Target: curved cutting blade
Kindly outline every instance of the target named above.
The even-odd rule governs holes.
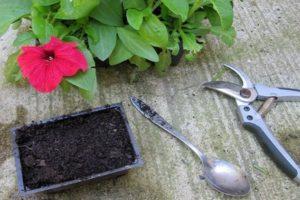
[[[242,86],[230,82],[218,81],[210,81],[212,82],[207,82],[201,85],[205,88],[211,89],[222,93],[232,97],[243,102],[251,102],[255,100],[257,96],[256,95],[255,93],[251,93],[251,95],[249,98],[245,98],[240,95],[241,91],[243,88]]]
[[[243,83],[243,86],[241,87],[246,88],[253,88],[254,86],[254,85],[251,80],[245,72],[239,68],[230,64],[222,64],[226,67],[230,69],[236,73],[238,76],[239,74],[239,76]]]

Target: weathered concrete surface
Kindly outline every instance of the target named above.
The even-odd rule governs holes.
[[[128,83],[125,69],[99,71],[99,92],[93,102],[85,102],[75,91],[70,94],[64,94],[59,90],[50,95],[37,94],[32,88],[19,88],[6,83],[1,74],[0,79],[0,199],[22,199],[17,195],[16,178],[10,145],[9,128],[15,124],[47,118],[91,107],[123,101],[131,126],[140,146],[145,163],[144,167],[115,180],[109,180],[96,184],[88,185],[57,194],[28,196],[28,199],[222,199],[226,197],[212,190],[204,181],[199,179],[201,168],[199,161],[182,145],[146,120],[129,105],[128,95],[134,95],[139,96],[151,105],[177,128],[197,145],[206,151],[209,155],[221,157],[239,165],[248,172],[252,188],[251,194],[243,199],[300,199],[299,187],[278,170],[270,159],[263,153],[262,149],[252,134],[240,127],[235,111],[235,104],[231,99],[200,88],[201,83],[212,78],[221,68],[221,63],[233,63],[242,67],[254,80],[265,84],[300,88],[300,50],[299,1],[295,0],[283,1],[246,0],[243,2],[235,1],[235,24],[237,28],[238,36],[236,44],[230,48],[218,43],[216,39],[210,37],[210,42],[203,55],[195,62],[191,63],[183,62],[177,67],[172,68],[166,77],[159,77],[155,74],[144,74],[139,82],[132,85]],[[296,157],[300,162],[300,103],[279,103],[267,116],[268,123],[277,136],[282,142]],[[11,46],[15,33],[12,31],[2,37],[0,43],[0,71],[2,75],[4,65],[7,55],[14,50]],[[237,81],[229,73],[222,77],[227,80]]]

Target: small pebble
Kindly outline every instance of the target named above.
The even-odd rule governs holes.
[[[39,160],[38,166],[45,167],[43,166],[47,166],[45,160]]]

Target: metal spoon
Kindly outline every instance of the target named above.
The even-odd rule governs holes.
[[[169,133],[170,134],[178,139],[188,146],[200,159],[203,165],[203,175],[212,188],[227,195],[234,196],[243,196],[248,194],[250,190],[250,185],[248,181],[245,173],[238,167],[226,161],[218,159],[207,158],[205,154],[197,148],[181,134],[177,131],[167,122],[160,116],[150,107],[140,100],[135,97],[130,97],[133,106],[147,118],[152,122]]]

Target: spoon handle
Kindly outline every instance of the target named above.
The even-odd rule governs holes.
[[[131,101],[134,106],[139,112],[143,114],[143,116],[150,120],[150,121],[164,130],[173,136],[178,139],[190,148],[201,160],[203,162],[206,157],[204,153],[202,152],[197,148],[184,136],[176,130],[162,117],[153,109],[149,106],[140,100],[134,97],[130,97]]]
[[[158,126],[164,130],[168,133],[182,142],[186,145],[202,160],[203,160],[205,156],[203,152],[202,152],[194,145],[184,136],[176,130],[166,121],[161,116],[157,114],[157,115],[152,121],[150,118],[150,121]]]

